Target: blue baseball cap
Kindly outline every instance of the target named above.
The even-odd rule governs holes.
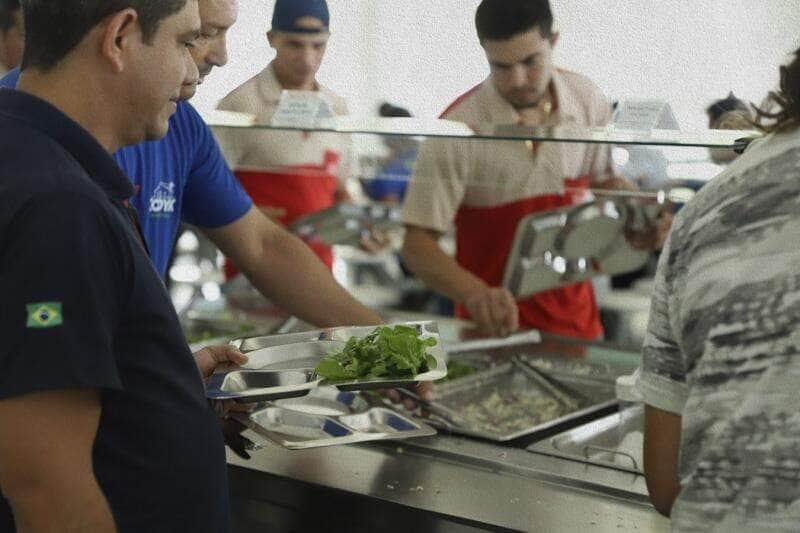
[[[328,7],[326,0],[276,0],[275,5],[272,22],[272,30],[294,33],[324,33],[329,31],[329,25],[330,19]],[[306,28],[297,26],[297,21],[305,17],[314,17],[322,22],[323,27],[319,28]]]

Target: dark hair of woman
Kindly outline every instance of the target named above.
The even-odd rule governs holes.
[[[761,129],[767,132],[778,132],[785,131],[800,127],[800,48],[795,53],[794,60],[788,65],[781,67],[780,73],[780,91],[770,93],[766,109],[756,109]]]

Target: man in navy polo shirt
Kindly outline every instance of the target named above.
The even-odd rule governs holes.
[[[0,273],[0,336],[4,341],[0,359],[0,531],[164,532],[169,531],[224,532],[229,530],[224,448],[218,422],[205,400],[201,373],[186,345],[169,298],[146,253],[134,212],[126,204],[134,189],[109,154],[125,145],[165,136],[183,83],[198,77],[189,49],[201,28],[196,0],[58,0],[29,0],[24,4],[27,42],[19,91],[0,89]],[[213,371],[213,360],[200,365],[203,376]]]
[[[193,96],[197,87],[213,68],[227,64],[226,34],[237,18],[237,0],[198,0],[202,24],[201,37],[190,50],[200,73],[199,78],[187,81],[182,90],[177,112],[170,121],[170,131],[165,139],[125,148],[115,154],[115,159],[134,184],[135,194],[131,202],[139,213],[143,232],[153,261],[160,275],[164,279],[181,220],[202,229],[221,250],[236,263],[261,293],[285,310],[317,326],[368,325],[380,323],[380,317],[354,300],[335,280],[331,274],[302,241],[262,214],[252,203],[228,168],[210,130],[187,100]],[[19,71],[13,71],[0,81],[0,86],[15,87]]]

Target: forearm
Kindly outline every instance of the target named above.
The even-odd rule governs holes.
[[[471,294],[486,289],[487,284],[482,280],[459,265],[455,259],[445,253],[438,244],[438,234],[421,228],[408,227],[402,251],[402,257],[408,267],[417,276],[429,287],[457,302],[464,302]]]
[[[644,473],[651,501],[658,512],[666,516],[670,516],[673,505],[681,490],[678,471],[681,433],[681,417],[677,415],[646,405],[645,410],[644,455]]]
[[[112,513],[105,497],[92,474],[88,472],[84,479],[71,479],[61,483],[51,480],[26,483],[21,486],[11,487],[6,495],[13,510],[17,531],[21,533],[59,532],[68,533],[108,533],[116,531]]]
[[[305,243],[290,233],[282,231],[272,239],[262,245],[258,260],[253,261],[237,262],[242,270],[260,292],[291,314],[318,327],[325,327],[347,325],[373,325],[382,323],[380,317],[357,301],[342,287],[337,283],[329,271]]]

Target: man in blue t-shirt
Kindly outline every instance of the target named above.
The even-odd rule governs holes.
[[[253,204],[229,170],[210,130],[196,111],[187,101],[213,68],[227,64],[226,36],[237,17],[237,0],[199,0],[202,28],[200,37],[190,50],[200,73],[197,81],[184,85],[177,111],[170,121],[167,138],[122,149],[113,156],[133,183],[135,193],[130,203],[137,209],[151,257],[160,275],[164,279],[181,221],[199,227],[227,256],[232,258],[259,291],[288,312],[321,327],[339,325],[369,325],[379,323],[380,318],[355,300],[337,284],[331,274],[302,241],[263,215]],[[20,72],[13,71],[0,81],[0,86],[15,87]]]

